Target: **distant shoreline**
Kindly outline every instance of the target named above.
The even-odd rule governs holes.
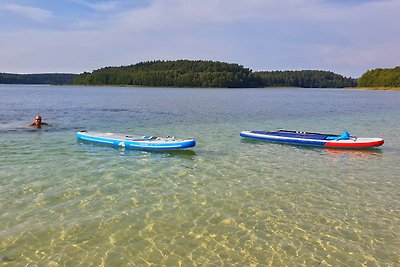
[[[131,85],[119,85],[97,84],[89,85],[67,84],[29,84],[7,83],[0,83],[0,85],[19,85],[32,86],[30,85],[40,86],[44,85],[51,86],[70,86],[77,87],[81,86],[86,87],[96,86],[103,87],[115,87],[138,88],[191,88],[200,89],[204,88],[209,89],[240,89],[242,88],[226,87],[184,87],[162,86],[153,86]],[[400,91],[400,87],[344,87],[342,88],[331,88],[333,89],[367,90],[380,91]],[[269,87],[248,87],[243,89],[265,89],[269,88],[274,89],[330,89],[330,88],[320,87],[322,88],[312,87],[306,87],[284,86],[271,86]]]
[[[39,86],[43,85],[52,86],[67,86],[80,87],[78,86],[87,87],[95,86],[102,87],[119,87],[124,88],[122,87],[131,88],[183,88],[206,89],[241,89],[241,88],[227,87],[184,87],[162,86],[153,86],[131,85],[117,85],[97,84],[89,85],[67,84],[22,84],[14,83],[16,84],[6,83],[0,83],[0,85],[23,85],[28,86],[32,85]],[[342,88],[331,88],[333,89],[367,90],[380,91],[400,91],[400,87],[344,87]],[[268,87],[251,87],[243,88],[244,89],[289,89],[330,89],[330,88],[320,87],[322,88],[312,87],[306,87],[284,86],[272,86]]]
[[[343,89],[349,89],[362,90],[366,90],[383,91],[400,91],[400,87],[347,87]]]

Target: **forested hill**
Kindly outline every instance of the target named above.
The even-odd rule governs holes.
[[[390,69],[382,69],[380,68],[368,71],[361,76],[358,80],[358,86],[361,87],[400,87],[400,66]]]
[[[63,85],[67,84],[88,85],[144,86],[153,87],[210,87],[233,88],[266,87],[294,87],[317,88],[333,88],[352,87],[356,86],[356,80],[351,78],[347,78],[331,72],[315,70],[255,72],[238,64],[211,61],[195,60],[179,60],[175,61],[157,61],[143,62],[128,66],[114,67],[107,67],[96,70],[90,73],[86,72],[79,74],[18,74],[0,73],[0,84],[56,84]]]
[[[60,74],[56,73],[46,74],[16,74],[4,73],[0,73],[0,84],[50,84],[59,85],[72,84],[77,74]]]
[[[272,87],[276,86],[287,87],[293,87],[316,88],[335,88],[352,87],[356,86],[356,80],[351,78],[347,78],[332,72],[315,70],[302,70],[300,71],[282,71],[260,72],[255,73],[256,76],[261,77],[262,81],[263,87]]]
[[[96,70],[91,73],[86,72],[78,76],[75,81],[76,84],[89,85],[121,85],[144,86],[169,87],[259,87],[259,79],[248,69],[240,65],[220,62],[206,61],[199,60],[195,61],[185,60],[178,60],[176,61],[158,61],[144,62],[129,66],[113,67],[108,67]]]
[[[331,72],[319,71],[286,71],[264,72],[253,72],[249,69],[237,64],[199,60],[195,61],[185,60],[178,60],[176,61],[158,61],[144,62],[129,66],[113,67],[108,67],[96,70],[91,73],[86,72],[78,76],[75,81],[75,84],[86,85],[120,85],[143,86],[178,87],[264,87],[279,86],[302,87],[348,87],[355,86],[355,80],[338,75]]]

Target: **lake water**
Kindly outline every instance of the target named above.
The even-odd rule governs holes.
[[[231,266],[400,266],[400,92],[327,89],[189,89],[0,85],[0,266],[141,266],[145,265],[186,266]],[[244,140],[238,135],[243,129],[274,130],[283,129],[339,133],[345,130],[359,137],[382,137],[386,141],[382,148],[358,151],[300,147]],[[77,142],[74,134],[80,129],[197,139],[197,146],[188,151],[164,153],[126,150]],[[38,113],[53,126],[35,130],[25,126]]]

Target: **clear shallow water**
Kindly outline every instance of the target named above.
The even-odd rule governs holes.
[[[397,136],[400,129],[400,92],[296,89],[194,89],[21,86],[0,85],[0,266],[112,266],[157,265],[175,266],[202,265],[340,266],[396,266],[400,264],[400,142]],[[240,130],[251,129],[272,130],[280,128],[339,133],[345,129],[356,136],[385,138],[385,145],[379,149],[361,151],[308,148],[242,140],[239,136]],[[77,143],[74,134],[81,129],[196,138],[198,145],[190,151],[166,153],[121,150],[108,147]],[[24,127],[37,113],[54,126],[35,130]]]

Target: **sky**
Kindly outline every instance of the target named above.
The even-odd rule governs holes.
[[[186,59],[219,61],[239,64],[256,71],[293,70],[326,70],[349,77],[357,78],[368,70],[378,68],[391,68],[400,65],[400,0],[114,0],[0,0],[0,72],[15,73],[80,73],[108,66],[123,66],[145,61]]]

